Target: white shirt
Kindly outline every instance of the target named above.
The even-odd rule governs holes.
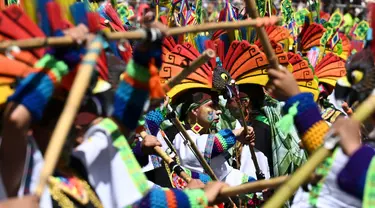
[[[219,155],[211,159],[211,163],[210,165],[213,171],[220,181],[223,181],[233,186],[237,185],[242,184],[245,174],[238,170],[230,166],[223,155]],[[173,144],[175,146],[177,153],[181,159],[182,166],[194,171],[204,173],[203,167],[201,165],[198,160],[188,146],[189,145],[185,145],[185,141],[181,135],[182,134],[177,134],[174,139]],[[195,134],[192,130],[187,130],[187,132],[191,138],[198,148],[201,154],[203,155],[205,151],[206,145],[208,138],[208,134],[201,135]]]

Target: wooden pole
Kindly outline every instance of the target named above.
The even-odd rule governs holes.
[[[244,194],[260,192],[266,189],[272,189],[276,188],[285,182],[288,178],[288,176],[280,176],[282,177],[278,177],[267,180],[259,180],[252,182],[247,183],[232,187],[223,188],[220,192],[220,196],[226,197],[235,196],[240,194]]]
[[[225,197],[235,196],[241,194],[246,194],[251,193],[260,192],[266,189],[275,189],[289,180],[291,176],[279,176],[281,177],[277,177],[266,180],[259,180],[252,182],[247,183],[236,186],[223,188],[220,192],[220,196]],[[314,174],[310,174],[306,182],[316,181],[316,176],[318,176]]]
[[[328,157],[331,155],[331,147],[335,145],[329,145],[331,146],[325,145],[320,148],[313,153],[305,164],[296,171],[284,185],[280,187],[273,197],[266,202],[264,208],[274,208],[281,207],[295,192],[300,186],[302,184],[307,180],[309,176],[316,168],[320,164]],[[375,112],[375,89],[370,96],[361,104],[353,114],[351,118],[358,121],[363,122]]]
[[[39,180],[36,190],[35,194],[40,198],[42,195],[45,187],[50,176],[53,172],[60,156],[61,151],[65,142],[78,110],[79,110],[82,100],[85,94],[90,82],[92,73],[104,43],[104,38],[98,35],[91,43],[86,54],[83,59],[76,76],[62,113],[58,121],[55,129],[53,133],[45,154],[45,161]]]
[[[181,27],[171,28],[167,30],[166,35],[169,36],[178,35],[186,33],[196,33],[217,30],[229,30],[236,29],[244,27],[258,27],[264,25],[275,25],[281,18],[275,17],[266,18],[261,18],[253,20],[249,19],[235,22],[230,22],[208,23],[197,25],[192,25]],[[6,41],[0,42],[0,51],[4,51],[8,48],[12,46],[17,46],[21,49],[25,50],[49,46],[54,47],[59,46],[63,46],[75,44],[74,40],[71,37],[66,36],[62,37],[35,38],[22,40],[10,41]],[[137,31],[107,33],[106,36],[108,40],[114,40],[127,39],[138,40],[146,38],[146,34],[144,30],[135,30]]]
[[[239,93],[236,88],[234,80],[232,80],[233,82],[231,83],[234,90],[236,94],[236,101],[239,109],[242,122],[243,123],[244,131],[245,131],[247,135],[249,133],[247,123],[245,118],[244,113],[242,109],[242,105],[239,97]],[[256,171],[257,180],[261,180],[266,178],[265,177],[259,166],[255,152],[254,147],[249,144],[249,146],[248,146],[250,151],[252,160]]]
[[[178,167],[182,169],[172,158],[165,153],[161,147],[158,146],[154,147],[154,151],[169,165],[170,165],[174,163],[178,165],[173,165],[176,167],[172,167],[173,170]],[[185,171],[180,171],[176,172],[185,182],[189,183],[192,179]],[[145,131],[142,131],[140,134],[143,139],[148,135]]]
[[[261,43],[264,49],[264,51],[269,61],[271,67],[278,70],[279,66],[278,59],[275,53],[271,44],[268,36],[265,30],[264,25],[255,28],[258,35]],[[256,4],[254,0],[246,0],[246,10],[249,15],[252,19],[256,19],[260,17],[259,16],[257,9]]]

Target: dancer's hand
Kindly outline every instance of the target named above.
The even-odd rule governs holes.
[[[86,25],[82,24],[79,24],[78,26],[67,29],[63,31],[64,35],[69,36],[79,45],[85,42],[88,43],[90,43],[93,38],[95,37],[94,35],[89,33],[89,30]]]
[[[154,147],[158,146],[161,147],[161,143],[158,141],[156,137],[151,135],[146,135],[142,141],[141,146],[142,153],[146,155],[155,154]]]
[[[221,182],[209,182],[205,187],[204,189],[209,205],[214,205],[219,203],[226,199],[227,198],[221,199],[219,198],[219,194],[221,189],[225,187],[228,187],[229,185],[225,183]]]
[[[268,69],[268,75],[270,79],[269,82],[266,87],[268,92],[273,95],[276,99],[281,100],[287,100],[287,99],[296,95],[300,93],[300,91],[297,82],[294,77],[292,73],[291,73],[284,67],[280,67],[279,70],[272,69]]]
[[[361,146],[360,127],[360,122],[350,119],[341,117],[336,120],[332,127],[335,135],[340,137],[340,144],[345,154],[349,156],[353,155]]]
[[[244,144],[250,144],[254,146],[255,140],[255,135],[254,131],[252,127],[248,126],[248,132],[245,132],[245,128],[243,127],[236,129],[232,131],[234,135],[235,135],[237,140]]]
[[[345,101],[342,105],[342,108],[347,115],[350,116],[354,113],[353,112],[352,107],[351,109]]]

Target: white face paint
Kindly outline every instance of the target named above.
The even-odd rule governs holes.
[[[147,112],[150,106],[150,99],[147,99],[144,105],[143,110],[145,112]]]

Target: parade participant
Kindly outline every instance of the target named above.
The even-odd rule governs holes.
[[[217,94],[205,90],[201,90],[189,90],[183,93],[183,100],[177,101],[175,102],[180,105],[180,120],[185,122],[188,127],[187,133],[189,134],[200,150],[204,155],[206,159],[219,179],[228,183],[231,185],[237,185],[246,182],[256,180],[253,178],[248,176],[233,168],[227,163],[226,152],[238,141],[248,144],[254,141],[254,135],[250,126],[249,128],[249,132],[245,133],[243,128],[235,130],[225,129],[215,133],[211,133],[212,126],[218,122],[220,113],[221,113],[218,109],[218,99]],[[198,172],[205,172],[194,154],[185,143],[185,141],[179,133],[174,138],[173,143],[182,161],[182,165],[185,167]]]
[[[85,141],[75,149],[74,155],[78,157],[83,163],[88,171],[90,181],[103,202],[104,207],[123,207],[132,205],[146,207],[186,207],[205,206],[209,203],[212,203],[218,194],[220,190],[213,190],[222,187],[226,184],[217,183],[208,185],[205,192],[199,189],[182,191],[170,189],[172,190],[151,189],[152,187],[147,180],[135,158],[129,145],[132,132],[136,129],[138,122],[149,94],[149,82],[152,70],[158,70],[161,64],[161,40],[164,27],[161,23],[152,23],[157,28],[148,29],[146,34],[155,34],[145,41],[141,43],[134,49],[133,59],[128,63],[126,71],[122,77],[114,98],[114,111],[111,117],[105,118],[96,125],[90,128],[85,135]]]
[[[278,71],[273,69],[267,70],[271,80],[271,83],[268,87],[269,91],[277,98],[280,100],[287,100],[284,109],[285,112],[298,102],[297,110],[297,114],[294,118],[295,125],[300,135],[302,135],[302,142],[305,149],[310,153],[311,153],[323,144],[323,138],[329,127],[327,123],[321,118],[319,110],[313,99],[312,93],[300,93],[297,84],[292,75],[286,69],[282,68]],[[340,190],[336,182],[337,175],[348,159],[341,149],[337,149],[334,154],[334,159],[331,158],[325,161],[317,171],[317,174],[320,175],[318,182],[310,187],[309,194],[304,194],[302,189],[300,188],[294,198],[292,207],[361,207],[361,202],[360,201]]]
[[[253,112],[251,101],[249,97],[246,93],[240,92],[239,96],[241,103],[242,111],[244,114],[245,119],[248,123],[248,125],[253,126],[256,138],[255,146],[260,143],[265,141],[267,139],[263,133],[264,132],[256,130],[257,126],[253,124],[257,122],[255,120],[253,117]],[[239,161],[239,166],[237,166],[239,170],[246,174],[255,178],[257,177],[256,172],[250,151],[250,149],[246,146],[239,145],[237,152],[241,152],[240,158],[236,158],[236,161]],[[270,168],[268,160],[266,156],[262,152],[255,148],[255,152],[260,168],[264,174],[266,179],[270,179]],[[227,104],[228,108],[234,117],[241,118],[239,110],[240,109],[237,103],[234,99],[230,99]]]
[[[167,97],[164,102],[163,106],[154,110],[148,112],[144,117],[145,121],[144,127],[149,134],[156,136],[158,140],[162,145],[162,149],[166,152],[177,162],[177,164],[181,165],[181,160],[178,155],[176,150],[167,137],[163,129],[162,124],[166,119],[167,111],[166,109],[169,104],[169,98]],[[169,166],[166,162],[162,162],[158,156],[154,155],[150,155],[149,163],[146,168],[148,169],[145,173],[148,179],[163,187],[178,188],[188,188],[190,184],[188,184],[175,173],[172,169],[171,171]],[[197,183],[206,184],[212,179],[207,175],[203,173],[192,171],[188,169],[184,168],[184,170],[193,180],[197,180]]]
[[[9,197],[27,195],[33,193],[37,183],[39,173],[43,164],[43,158],[42,154],[46,149],[52,132],[63,107],[65,101],[56,97],[52,97],[63,77],[69,73],[69,67],[63,62],[56,59],[51,55],[47,54],[38,62],[36,66],[41,68],[40,72],[31,74],[19,83],[14,94],[8,98],[8,102],[4,114],[4,128],[2,133],[1,156],[1,169],[5,187]],[[103,207],[98,197],[87,181],[87,174],[81,163],[76,159],[70,156],[71,148],[75,141],[72,141],[73,135],[70,135],[65,146],[65,150],[60,158],[54,175],[49,178],[49,189],[46,189],[41,198],[40,201],[42,207]],[[88,37],[88,30],[85,26],[81,25],[74,28],[69,29],[63,32],[80,42]],[[70,49],[65,49],[68,53]]]

